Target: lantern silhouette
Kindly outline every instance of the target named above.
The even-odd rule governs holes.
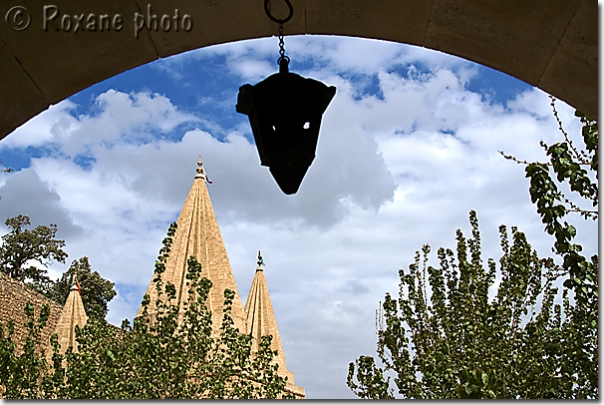
[[[240,87],[235,111],[248,115],[262,166],[267,166],[282,191],[289,195],[297,192],[306,173],[316,155],[316,150],[322,117],[335,94],[336,88],[332,86],[329,87],[318,81],[288,72],[289,57],[282,57],[279,61],[279,72],[254,85],[246,84]]]

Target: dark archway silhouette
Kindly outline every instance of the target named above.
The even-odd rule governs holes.
[[[0,139],[46,108],[94,84],[125,71],[160,58],[215,44],[276,35],[278,26],[265,16],[262,0],[177,0],[166,2],[141,0],[91,1],[65,0],[52,8],[35,0],[22,0],[16,9],[13,5],[1,6],[3,19],[0,23]],[[498,70],[538,87],[593,117],[598,117],[598,5],[591,0],[292,0],[295,11],[293,18],[286,26],[285,35],[305,34],[342,35],[385,40],[421,46],[455,55]],[[272,0],[274,15],[288,15],[285,2]],[[87,21],[94,21],[95,32],[87,31]]]

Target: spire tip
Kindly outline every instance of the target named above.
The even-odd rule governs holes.
[[[77,268],[74,272],[73,283],[72,288],[71,286],[70,290],[77,290],[80,295],[81,293],[81,287],[77,279]]]
[[[199,178],[206,179],[206,175],[203,166],[201,154],[200,154],[198,158],[197,168],[196,170],[197,174],[196,174],[195,178]]]
[[[258,254],[257,269],[262,270],[262,269],[265,265],[263,258],[262,258],[260,250],[259,249]]]

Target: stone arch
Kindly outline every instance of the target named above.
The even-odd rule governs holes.
[[[83,89],[122,72],[158,59],[190,50],[216,44],[275,35],[278,27],[265,16],[262,0],[175,0],[168,3],[155,0],[92,1],[62,0],[53,10],[36,0],[22,0],[19,5],[29,10],[30,24],[26,29],[16,31],[14,25],[24,22],[22,13],[13,19],[15,11],[7,6],[1,10],[4,18],[0,25],[0,139],[41,111]],[[542,89],[594,118],[598,115],[598,5],[591,0],[292,0],[295,11],[293,19],[286,25],[286,34],[344,35],[385,40],[421,46],[461,57],[501,71]],[[162,15],[174,17],[177,9],[181,26],[186,13],[193,22],[189,31],[182,25],[177,33],[173,24],[167,32],[160,27]],[[96,32],[75,30],[76,18],[84,14],[84,23],[90,18],[96,22]],[[287,12],[282,0],[272,0],[273,13],[279,16]],[[143,29],[135,37],[136,16],[141,16],[151,29]]]

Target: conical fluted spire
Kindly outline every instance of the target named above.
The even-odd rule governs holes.
[[[74,281],[56,326],[55,331],[58,337],[58,341],[61,346],[59,352],[63,355],[69,346],[73,347],[75,352],[77,350],[77,345],[75,333],[75,328],[76,324],[79,328],[83,328],[86,323],[88,318],[84,308],[80,293],[80,288],[77,279],[77,273],[74,277]]]
[[[161,278],[164,283],[170,282],[176,287],[177,295],[177,304],[183,311],[184,304],[187,300],[187,288],[186,283],[187,261],[190,256],[194,256],[202,266],[201,276],[209,279],[212,283],[212,288],[206,304],[212,313],[213,327],[214,331],[218,332],[221,324],[223,311],[224,292],[227,288],[235,292],[232,308],[232,317],[237,328],[241,331],[245,330],[244,323],[243,308],[227,254],[206,185],[207,177],[200,158],[198,164],[197,173],[177,221],[177,228],[174,235],[170,253],[165,265],[165,271],[161,274]],[[155,284],[152,280],[146,292],[150,298],[149,312],[152,316],[157,295]],[[143,315],[140,307],[137,316]]]
[[[288,377],[287,389],[299,396],[304,397],[305,393],[304,389],[294,385],[294,375],[291,371],[287,370],[285,357],[278,328],[271,301],[263,269],[264,261],[259,250],[256,272],[247,299],[244,311],[246,316],[246,333],[252,336],[253,340],[253,350],[258,350],[259,343],[262,336],[272,335],[271,349],[277,351],[278,353],[274,361],[279,365],[278,374]]]

